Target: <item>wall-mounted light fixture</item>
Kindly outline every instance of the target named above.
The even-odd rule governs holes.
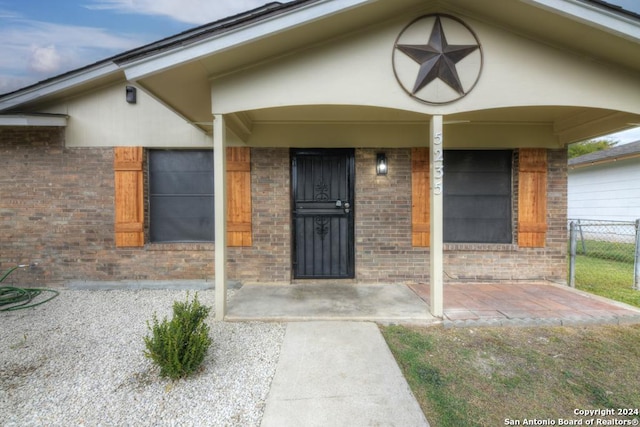
[[[385,153],[377,153],[376,162],[376,172],[378,176],[385,175],[387,175],[388,169],[388,162]]]
[[[137,89],[133,86],[126,86],[126,102],[132,104],[136,104],[137,100]]]

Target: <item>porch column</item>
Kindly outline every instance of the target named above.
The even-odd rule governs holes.
[[[226,194],[226,146],[225,123],[223,115],[219,114],[214,114],[213,132],[214,178],[214,213],[215,221],[214,225],[215,241],[215,318],[218,322],[224,320],[226,313],[227,284],[226,263],[227,258],[226,235],[226,203],[227,199]]]
[[[432,315],[438,317],[443,317],[443,177],[444,173],[443,164],[443,117],[440,115],[435,115],[431,118],[430,125],[430,175],[431,179],[430,190],[430,301],[431,305],[430,310]]]

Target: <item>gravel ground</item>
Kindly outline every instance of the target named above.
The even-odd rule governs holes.
[[[192,377],[174,382],[159,377],[158,370],[143,354],[144,346],[143,338],[148,332],[146,323],[156,311],[159,319],[171,317],[173,301],[186,299],[186,291],[147,290],[125,291],[85,291],[63,290],[56,299],[37,307],[0,314],[0,425],[17,426],[259,426],[263,414],[265,402],[276,367],[285,330],[284,325],[271,323],[222,323],[213,321],[214,291],[198,291],[199,302],[212,308],[208,321],[213,341],[200,371]]]

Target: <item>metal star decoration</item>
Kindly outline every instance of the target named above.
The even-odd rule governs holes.
[[[447,41],[440,21],[440,17],[437,16],[427,45],[418,45],[400,44],[396,47],[420,65],[418,75],[412,93],[414,95],[421,89],[436,79],[439,78],[453,89],[460,95],[464,95],[465,93],[456,68],[456,64],[464,58],[480,47],[477,45],[449,45]]]

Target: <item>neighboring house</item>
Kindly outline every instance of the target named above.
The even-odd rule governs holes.
[[[587,154],[569,160],[568,183],[568,218],[573,219],[583,219],[617,221],[635,221],[640,218],[640,141],[618,146],[605,150]]]
[[[216,316],[223,317],[227,277],[245,282],[284,283],[309,279],[366,282],[431,282],[432,314],[442,315],[443,281],[566,280],[567,144],[628,128],[640,121],[640,17],[594,0],[393,0],[298,0],[283,4],[275,3],[171,37],[0,97],[0,261],[3,268],[17,262],[38,262],[38,267],[20,277],[25,283],[62,285],[75,281],[190,280],[216,278]]]

